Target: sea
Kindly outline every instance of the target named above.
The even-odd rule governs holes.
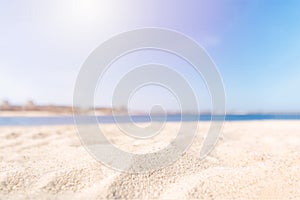
[[[172,115],[163,116],[157,115],[153,116],[145,115],[133,115],[129,117],[127,116],[89,116],[81,119],[76,117],[77,121],[73,116],[59,116],[27,117],[0,117],[0,126],[32,126],[55,125],[73,125],[77,123],[85,123],[87,124],[96,122],[101,124],[124,123],[128,123],[133,122],[138,123],[155,121],[153,122],[160,122],[165,121],[169,122],[192,121],[218,121],[222,120],[227,121],[236,121],[275,120],[300,120],[300,114],[242,114],[229,114],[224,116],[204,114],[200,115],[186,115],[174,114]]]

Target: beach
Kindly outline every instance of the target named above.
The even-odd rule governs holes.
[[[132,174],[116,171],[96,161],[82,145],[75,126],[16,126],[10,127],[4,126],[0,127],[0,199],[237,199],[300,199],[300,121],[261,120],[263,121],[237,121],[225,122],[221,137],[214,149],[203,161],[199,159],[201,145],[209,127],[209,122],[199,122],[196,138],[190,148],[173,164],[154,172],[141,174]],[[102,125],[112,142],[127,151],[138,151],[142,152],[151,149],[163,148],[175,135],[179,122],[168,122],[164,128],[163,135],[158,137],[146,145],[144,141],[132,143],[128,140],[123,140],[122,136],[112,124]]]

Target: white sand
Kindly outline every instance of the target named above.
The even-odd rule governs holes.
[[[229,122],[225,124],[223,135],[213,152],[203,161],[198,160],[202,139],[208,128],[208,122],[200,123],[197,138],[190,149],[174,164],[149,174],[133,175],[114,171],[95,161],[82,146],[73,126],[29,127],[0,127],[0,199],[67,199],[101,199],[105,198],[132,199],[193,199],[197,198],[204,199],[230,199],[234,198],[249,199],[300,199],[300,121],[254,121],[252,122]],[[167,144],[168,140],[172,139],[172,133],[176,132],[177,123],[168,123],[164,131],[165,136],[159,137],[146,145],[145,142],[130,144],[130,140],[126,140],[110,125],[105,125],[104,129],[108,131],[111,140],[116,144],[129,151],[142,151],[146,148],[151,149],[156,149]]]

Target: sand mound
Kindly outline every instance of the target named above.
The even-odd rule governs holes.
[[[30,127],[0,127],[0,198],[7,199],[63,199],[67,198],[78,199],[204,199],[230,199],[234,198],[269,199],[279,198],[286,199],[300,199],[300,126],[298,121],[254,121],[252,122],[232,122],[225,124],[224,133],[213,152],[204,160],[199,160],[200,145],[208,127],[208,123],[200,123],[198,136],[190,149],[173,164],[154,172],[142,174],[132,174],[117,172],[97,162],[93,158],[82,146],[74,128],[70,126]],[[126,143],[111,125],[105,125],[105,129],[110,130],[112,140],[123,148],[132,151],[145,147],[145,143]],[[149,147],[156,149],[160,144],[164,145],[169,138],[164,141],[162,136],[157,141],[153,141]],[[178,123],[169,123],[164,131],[172,135]]]

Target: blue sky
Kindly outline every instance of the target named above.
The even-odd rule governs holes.
[[[0,99],[7,99],[13,103],[23,103],[30,98],[40,104],[72,104],[73,91],[76,78],[82,64],[92,50],[112,36],[121,32],[142,27],[159,27],[173,29],[183,33],[193,38],[206,49],[218,67],[223,78],[227,97],[227,110],[239,112],[267,112],[271,111],[282,112],[300,112],[300,95],[299,91],[300,83],[300,1],[295,0],[285,1],[242,0],[206,1],[199,0],[191,1],[161,1],[157,0],[147,1],[130,0],[118,1],[71,0],[65,1],[54,0],[50,1],[0,1]],[[201,83],[195,82],[193,85],[203,103],[202,109],[209,109],[208,95]],[[134,104],[140,109],[158,98],[144,97],[150,93],[144,91],[137,95]],[[158,99],[167,105],[173,105],[167,97]],[[151,96],[161,93],[160,89],[151,88]],[[100,99],[99,104],[108,105],[109,95],[104,100]],[[110,91],[111,84],[108,79],[106,92]],[[180,72],[185,76],[189,75],[189,70]]]

